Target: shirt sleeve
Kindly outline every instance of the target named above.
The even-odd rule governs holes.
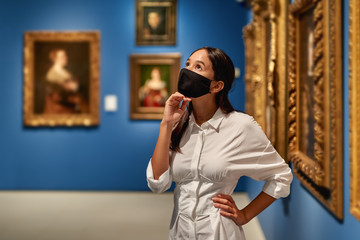
[[[164,192],[170,188],[172,181],[171,170],[169,165],[169,168],[159,177],[160,178],[156,180],[153,175],[153,171],[151,161],[150,159],[146,172],[148,186],[152,191],[156,193],[160,193]]]
[[[285,197],[289,195],[290,191],[290,187],[293,177],[290,167],[277,152],[270,142],[261,128],[255,120],[251,116],[250,120],[246,124],[243,134],[243,140],[241,145],[245,146],[246,157],[241,159],[244,164],[241,164],[243,169],[247,171],[244,174],[255,180],[261,181],[265,181],[262,191],[275,198]]]
[[[261,157],[258,159],[254,173],[251,177],[256,180],[261,180],[265,181],[262,191],[275,198],[285,197],[289,195],[290,191],[290,185],[293,178],[291,170],[274,148],[269,141],[267,146],[264,151]]]

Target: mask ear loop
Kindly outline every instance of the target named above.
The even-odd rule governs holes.
[[[183,108],[182,107],[184,103],[184,100],[181,100],[179,104],[179,108]],[[184,111],[187,111],[189,107],[190,102],[187,102],[187,103],[186,107]]]

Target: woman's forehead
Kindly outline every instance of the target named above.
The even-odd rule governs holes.
[[[206,64],[211,64],[211,62],[208,56],[208,54],[206,50],[205,49],[201,49],[197,51],[192,54],[188,59],[189,60],[194,61],[198,61],[202,62]]]

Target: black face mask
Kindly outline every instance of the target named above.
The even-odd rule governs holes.
[[[179,92],[187,97],[189,97],[196,98],[204,95],[210,93],[210,84],[212,80],[209,79],[203,76],[185,68],[182,68],[180,72],[178,82],[178,92]]]

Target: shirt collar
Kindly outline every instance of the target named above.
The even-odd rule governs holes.
[[[213,117],[203,124],[202,127],[206,123],[217,131],[219,130],[219,127],[221,123],[225,116],[225,115],[219,107],[213,116]],[[195,121],[193,113],[191,113],[189,120],[190,125],[192,131],[193,126],[196,125],[197,125]]]

